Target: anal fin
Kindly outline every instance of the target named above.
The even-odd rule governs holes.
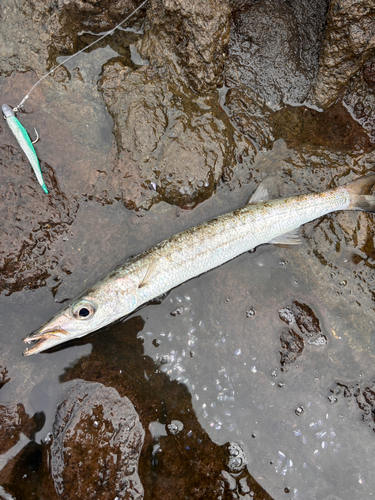
[[[304,241],[299,232],[299,228],[298,228],[291,231],[278,236],[269,242],[270,244],[283,245],[298,245],[303,243]]]

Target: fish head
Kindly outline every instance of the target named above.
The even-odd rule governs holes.
[[[41,327],[29,336],[23,339],[24,342],[29,344],[35,342],[32,346],[26,349],[23,353],[26,356],[44,351],[57,345],[86,335],[97,330],[130,313],[138,306],[138,296],[134,285],[129,279],[122,279],[99,287],[95,290],[91,290],[90,293],[83,296],[61,311]]]

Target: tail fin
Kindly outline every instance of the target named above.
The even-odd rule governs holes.
[[[360,210],[370,212],[375,212],[375,195],[370,195],[371,189],[375,183],[375,173],[374,173],[361,177],[349,183],[342,187],[350,193],[351,202],[348,208],[350,210]]]

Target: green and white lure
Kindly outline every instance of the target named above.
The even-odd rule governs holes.
[[[13,109],[9,106],[5,104],[6,105],[2,105],[2,110],[4,118],[19,144],[29,161],[33,169],[38,181],[42,188],[45,193],[48,194],[48,190],[45,184],[39,162],[33,143],[30,138],[26,130],[17,118]]]

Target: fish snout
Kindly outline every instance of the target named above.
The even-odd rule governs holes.
[[[64,330],[60,328],[43,328],[39,329],[30,335],[24,338],[23,341],[28,344],[35,342],[35,344],[24,351],[22,355],[26,356],[40,352],[50,348],[65,341],[67,339],[63,338],[69,333]]]

